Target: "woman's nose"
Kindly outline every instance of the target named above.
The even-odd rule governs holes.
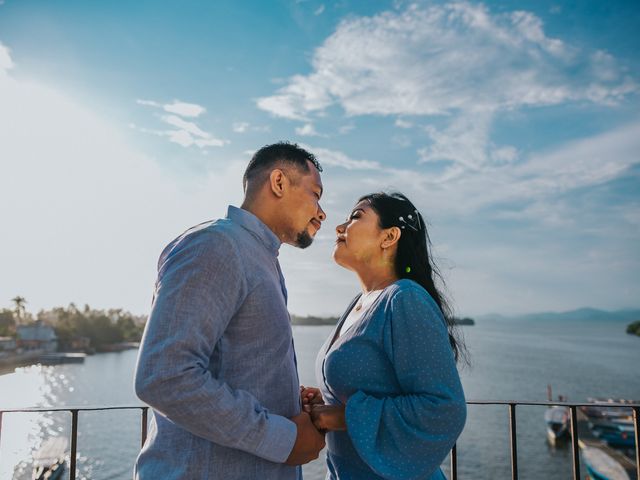
[[[341,234],[344,233],[345,229],[345,223],[344,223],[336,226],[335,229],[337,234]]]

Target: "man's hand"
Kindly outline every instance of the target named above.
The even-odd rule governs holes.
[[[308,413],[303,412],[290,419],[296,424],[297,430],[297,435],[294,446],[288,458],[285,463],[289,465],[302,465],[318,458],[320,451],[324,448],[325,444],[324,435],[319,432],[314,426]]]
[[[307,387],[300,385],[300,392],[302,405],[305,412],[310,413],[312,405],[324,404],[324,399],[323,401],[322,395],[319,389],[315,387]]]
[[[316,428],[320,431],[342,431],[346,430],[345,407],[344,405],[313,405],[311,409],[311,418]]]

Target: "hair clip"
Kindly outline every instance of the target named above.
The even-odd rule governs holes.
[[[407,215],[407,220],[402,215],[398,219],[401,224],[400,228],[404,230],[406,226],[419,233],[421,226],[420,218],[416,209],[413,213]]]

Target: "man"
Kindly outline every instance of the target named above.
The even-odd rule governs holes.
[[[304,248],[309,246],[326,216],[319,203],[323,188],[320,177],[321,167],[313,155],[294,144],[280,143],[261,148],[251,159],[243,179],[245,198],[241,208],[229,207],[226,218],[193,227],[169,244],[161,254],[153,304],[140,349],[135,381],[136,395],[154,409],[149,436],[137,460],[135,472],[136,479],[226,479],[264,479],[283,480],[301,478],[300,465],[315,459],[324,445],[324,438],[313,426],[307,413],[301,412],[299,386],[287,301],[287,293],[277,257],[281,242]]]

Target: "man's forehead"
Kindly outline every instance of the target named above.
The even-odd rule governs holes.
[[[309,168],[309,174],[305,175],[309,180],[313,186],[319,188],[321,191],[323,188],[323,186],[321,178],[320,173],[317,169],[311,162],[307,161]]]

